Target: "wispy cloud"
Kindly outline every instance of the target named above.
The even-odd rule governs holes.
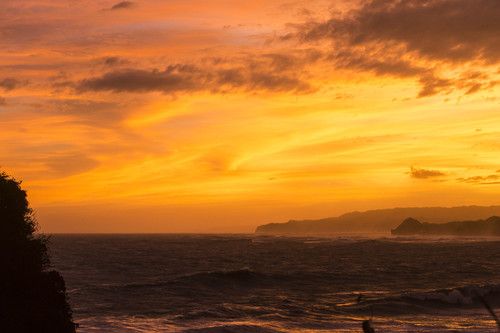
[[[474,184],[500,184],[499,179],[500,181],[500,175],[492,174],[493,175],[481,176],[475,176],[464,178],[458,178],[457,181],[465,183]]]

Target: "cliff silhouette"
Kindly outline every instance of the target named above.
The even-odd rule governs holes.
[[[0,332],[17,333],[75,333],[77,325],[73,322],[71,309],[66,299],[66,293],[64,280],[58,272],[50,269],[50,261],[47,252],[48,237],[36,234],[37,226],[33,211],[29,206],[25,190],[21,189],[19,182],[2,172],[0,176],[0,321]]]
[[[413,218],[409,218],[405,220],[395,229],[391,229],[391,234],[396,235],[444,235],[467,236],[500,236],[500,217],[496,216],[483,220],[482,219],[474,221],[457,221],[439,224],[424,222],[423,223]]]
[[[449,208],[441,207],[420,207],[400,208],[371,210],[363,212],[351,212],[339,216],[316,220],[291,220],[285,223],[271,223],[257,227],[255,233],[282,234],[310,234],[333,233],[340,233],[344,232],[349,233],[385,233],[389,230],[397,227],[402,221],[410,216],[422,221],[426,221],[430,223],[443,223],[451,221],[459,221],[483,219],[500,214],[500,206],[462,206]]]

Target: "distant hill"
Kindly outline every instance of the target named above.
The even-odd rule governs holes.
[[[421,221],[425,221],[431,223],[443,223],[451,221],[460,221],[484,219],[496,215],[500,215],[500,206],[462,206],[449,208],[441,207],[419,207],[370,210],[363,212],[351,212],[339,216],[316,220],[291,220],[285,223],[270,223],[257,227],[255,233],[282,234],[303,234],[336,233],[345,232],[354,233],[388,232],[396,227],[404,220],[410,217]]]
[[[439,224],[424,222],[423,223],[413,218],[409,218],[404,221],[395,229],[391,229],[391,234],[396,235],[445,235],[468,236],[500,236],[500,217],[496,216],[493,216],[485,220],[469,221],[458,221]]]

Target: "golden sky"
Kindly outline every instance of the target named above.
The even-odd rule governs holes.
[[[141,0],[120,2],[104,0],[2,0],[0,10],[0,168],[22,181],[44,232],[252,232],[258,224],[296,219],[323,218],[354,210],[418,206],[498,205],[500,177],[500,65],[500,3],[496,0],[376,0],[372,1],[272,0]]]

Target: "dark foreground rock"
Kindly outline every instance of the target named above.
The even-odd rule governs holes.
[[[66,300],[66,292],[64,280],[58,272],[49,269],[50,265],[47,249],[47,238],[35,233],[37,226],[32,209],[29,207],[25,192],[20,187],[20,183],[9,177],[4,173],[0,173],[0,332],[17,333],[72,333],[76,332],[76,326],[73,322],[71,309]]]
[[[500,217],[496,216],[493,216],[485,220],[469,221],[458,221],[438,224],[423,222],[424,223],[412,218],[405,219],[396,229],[391,229],[391,234],[396,235],[445,235],[468,236],[500,236]]]

